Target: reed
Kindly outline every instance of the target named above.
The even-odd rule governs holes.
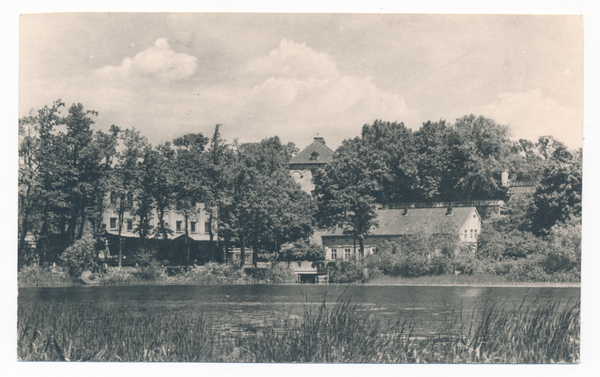
[[[107,304],[99,308],[73,303],[65,304],[33,302],[19,303],[17,352],[19,360],[60,361],[149,361],[212,362],[391,363],[579,363],[580,303],[572,301],[564,303],[557,300],[511,307],[502,302],[487,300],[466,314],[459,310],[446,318],[444,327],[433,335],[416,336],[415,329],[418,318],[413,316],[399,317],[391,325],[378,314],[363,309],[340,297],[335,304],[306,305],[302,318],[295,320],[281,318],[262,331],[234,334],[218,330],[218,323],[206,321],[202,313],[157,310],[120,304]]]

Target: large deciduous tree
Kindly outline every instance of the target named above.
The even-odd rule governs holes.
[[[241,244],[241,265],[244,266],[245,250],[248,242],[253,246],[255,263],[258,247],[273,247],[276,251],[282,242],[294,241],[300,238],[306,238],[312,234],[312,215],[314,211],[314,205],[310,198],[293,180],[289,173],[288,165],[291,153],[287,146],[282,145],[278,137],[272,137],[257,143],[248,143],[237,146],[235,152],[235,160],[232,166],[230,199],[229,204],[224,207],[223,217],[226,224],[225,231],[237,238]]]
[[[110,185],[111,189],[110,198],[110,205],[116,210],[118,217],[118,239],[119,245],[118,266],[121,267],[122,261],[122,231],[125,213],[133,214],[134,208],[134,202],[141,189],[140,183],[141,173],[140,164],[144,156],[144,151],[148,145],[147,139],[134,129],[126,129],[121,135],[121,140],[123,143],[122,149],[117,155],[116,163],[110,177]]]
[[[547,233],[555,224],[567,222],[571,217],[580,217],[582,212],[582,155],[580,151],[571,155],[571,159],[561,158],[550,163],[544,168],[543,177],[539,183],[534,194],[533,204],[531,208],[532,230],[538,235]]]
[[[176,153],[175,164],[173,168],[174,180],[174,194],[175,208],[184,218],[184,229],[186,249],[186,259],[189,264],[190,261],[189,230],[188,224],[191,217],[198,215],[199,205],[207,200],[209,193],[208,181],[204,175],[206,168],[203,153],[209,140],[201,134],[187,134],[179,138],[177,138],[172,142],[176,148]]]
[[[45,243],[51,227],[51,218],[52,210],[57,201],[56,197],[59,193],[55,189],[59,176],[54,172],[57,161],[53,157],[56,148],[55,129],[64,123],[64,118],[60,116],[60,110],[65,104],[58,99],[51,107],[46,106],[36,112],[31,112],[29,116],[19,119],[19,161],[18,184],[18,204],[19,208],[18,221],[18,240],[19,262],[40,259],[39,255],[27,255],[26,235],[31,232],[37,240],[41,241],[39,245],[43,254],[46,250]]]
[[[361,255],[364,251],[363,238],[369,234],[371,228],[378,225],[376,195],[381,192],[381,184],[377,178],[386,174],[386,165],[377,154],[373,154],[369,147],[359,138],[345,140],[335,154],[332,162],[323,169],[317,170],[313,178],[315,185],[315,196],[318,206],[317,220],[320,226],[332,230],[340,227],[344,234],[350,236],[359,241]]]

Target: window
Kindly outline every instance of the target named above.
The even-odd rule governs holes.
[[[176,221],[176,232],[177,232],[181,233],[182,231],[181,227],[182,225],[182,221]]]
[[[206,221],[208,222],[205,222],[205,234],[210,234],[211,230],[211,225],[210,221]]]
[[[378,250],[377,248],[372,248],[371,254],[376,254]]]
[[[473,229],[471,229],[470,232],[470,237],[472,240],[473,236]]]
[[[344,259],[350,259],[351,255],[351,249],[344,249]]]
[[[245,254],[244,257],[245,260],[249,260],[250,259],[250,255],[249,254]]]
[[[320,154],[318,152],[314,151],[311,154],[310,160],[313,161],[318,161]]]
[[[331,249],[331,258],[332,260],[336,260],[337,258],[337,249]]]
[[[194,221],[192,221],[190,225],[191,234],[192,233],[196,233],[196,222]]]
[[[133,220],[129,218],[130,219],[126,219],[126,227],[127,231],[131,232],[133,229]]]
[[[465,228],[464,233],[464,238],[467,239],[467,231]]]
[[[111,217],[110,220],[110,229],[116,229],[117,227],[117,218],[113,217]]]
[[[475,228],[474,233],[475,239],[477,239],[477,234],[478,230],[476,229]]]

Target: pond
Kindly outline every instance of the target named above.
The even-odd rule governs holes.
[[[131,313],[142,315],[147,312],[169,310],[180,312],[200,312],[213,323],[213,328],[232,333],[260,331],[286,319],[299,319],[306,308],[311,308],[325,303],[329,308],[340,298],[347,299],[360,310],[368,310],[380,316],[390,326],[410,317],[416,325],[416,334],[431,334],[442,328],[444,321],[463,315],[471,315],[474,309],[480,308],[486,300],[493,300],[505,310],[517,310],[534,306],[550,300],[558,299],[565,304],[570,300],[579,300],[580,288],[567,287],[554,288],[445,286],[304,285],[193,285],[175,286],[146,285],[142,286],[106,286],[47,288],[19,288],[19,303],[38,301],[50,304],[57,303],[77,303],[88,306],[126,305]]]

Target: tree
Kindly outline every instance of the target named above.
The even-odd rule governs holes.
[[[274,245],[276,251],[282,242],[294,241],[312,235],[312,219],[313,207],[310,198],[293,180],[289,173],[288,163],[291,156],[287,146],[282,145],[278,137],[265,139],[259,143],[248,143],[236,146],[235,157],[231,171],[231,187],[229,204],[224,207],[223,218],[226,224],[225,231],[236,237],[241,244],[242,267],[244,262],[246,243],[254,246],[254,260],[256,261],[258,247]]]
[[[313,177],[315,184],[315,196],[318,206],[317,220],[321,227],[331,230],[338,228],[342,229],[343,233],[359,241],[361,255],[364,254],[363,238],[369,234],[371,228],[378,225],[376,211],[377,207],[375,195],[381,191],[381,185],[376,178],[386,173],[385,164],[378,156],[370,152],[369,148],[358,138],[349,140],[345,140],[342,145],[335,153],[332,162],[323,169],[318,169]]]
[[[536,189],[531,210],[532,228],[533,232],[539,235],[546,234],[555,224],[566,221],[572,217],[580,217],[582,212],[582,153],[577,153],[570,159],[559,159],[548,163],[544,170],[543,177]]]
[[[496,124],[493,120],[480,116],[468,115],[456,120],[449,137],[449,174],[450,178],[448,187],[444,190],[444,200],[498,199],[504,199],[507,190],[500,185],[500,175],[507,164],[507,159],[511,149],[510,135],[508,127]]]
[[[190,217],[197,215],[199,204],[204,203],[209,193],[207,180],[204,176],[205,164],[205,160],[202,155],[209,139],[200,134],[187,134],[173,141],[176,148],[175,166],[173,170],[174,178],[174,193],[175,207],[178,212],[184,216],[184,224],[186,251],[188,264],[190,261],[189,232],[188,225]]]
[[[325,260],[325,250],[323,246],[319,245],[311,244],[302,240],[300,240],[295,242],[291,245],[285,249],[279,252],[279,259],[286,261],[320,261]]]
[[[157,183],[156,166],[158,162],[158,155],[151,145],[149,144],[144,147],[142,155],[142,159],[139,163],[139,170],[140,177],[138,193],[133,208],[133,215],[139,219],[133,231],[138,234],[143,241],[149,236],[153,228],[150,222],[153,217],[153,212],[156,207],[153,194],[153,190]]]
[[[58,99],[51,107],[46,106],[35,113],[32,111],[29,116],[19,119],[19,161],[18,184],[19,224],[18,229],[19,235],[18,246],[20,262],[30,258],[39,259],[39,255],[35,256],[28,256],[25,240],[26,235],[30,232],[40,239],[42,252],[47,251],[44,243],[50,229],[50,217],[56,193],[54,189],[55,183],[58,177],[52,171],[56,161],[52,158],[56,147],[54,132],[58,126],[64,123],[64,119],[60,116],[60,110],[65,104]]]
[[[205,165],[206,181],[208,191],[205,202],[205,211],[209,216],[209,222],[211,225],[209,228],[209,233],[211,252],[211,258],[215,258],[214,243],[214,234],[220,234],[219,230],[223,223],[221,215],[225,212],[225,206],[229,204],[231,176],[231,170],[233,159],[232,151],[226,143],[221,137],[220,132],[221,125],[217,124],[210,142],[210,148],[204,156],[206,160],[204,164]]]
[[[427,121],[414,135],[416,154],[415,159],[417,166],[418,182],[415,188],[417,193],[418,199],[425,201],[438,199],[448,192],[454,190],[450,183],[452,179],[450,159],[449,139],[451,130],[443,119],[438,122]]]
[[[123,222],[125,213],[133,214],[134,205],[134,201],[140,190],[140,181],[141,171],[139,164],[143,158],[144,152],[148,145],[146,138],[140,135],[139,131],[132,129],[126,129],[121,135],[121,140],[123,143],[123,149],[117,155],[116,165],[112,171],[110,179],[111,194],[110,195],[110,205],[116,210],[118,217],[118,237],[119,247],[118,266],[121,267],[122,261],[122,234]]]
[[[81,103],[70,106],[68,115],[65,119],[66,133],[60,133],[57,140],[60,144],[59,149],[53,156],[61,164],[59,172],[61,183],[60,190],[64,196],[66,204],[62,215],[67,225],[67,232],[71,240],[78,239],[82,237],[88,215],[85,209],[94,203],[96,191],[101,175],[101,154],[91,128],[94,122],[89,115],[99,115],[96,111],[84,109]]]
[[[149,161],[146,165],[147,173],[147,177],[150,181],[145,186],[147,192],[153,200],[156,210],[158,219],[158,225],[154,230],[153,234],[155,238],[161,237],[165,240],[168,239],[168,235],[172,234],[172,230],[167,227],[164,220],[166,212],[172,205],[174,201],[174,179],[173,168],[175,164],[175,152],[172,148],[170,143],[166,142],[159,145],[151,151],[147,151],[145,158]]]

